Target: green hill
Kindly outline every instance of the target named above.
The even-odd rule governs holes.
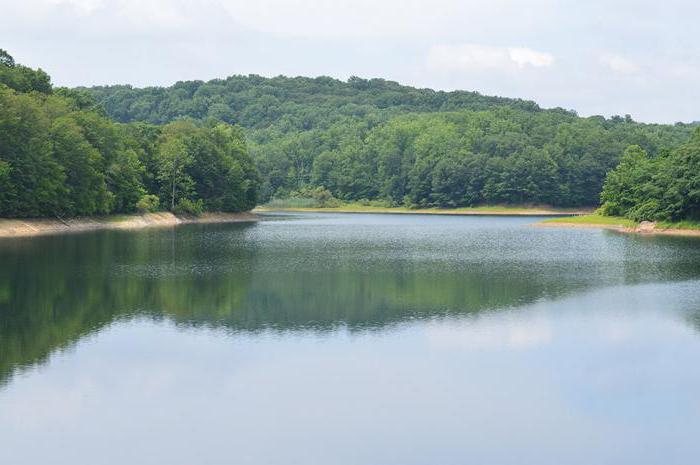
[[[143,121],[158,124],[184,118],[220,120],[245,127],[250,150],[263,179],[261,201],[275,197],[306,196],[326,188],[332,196],[348,201],[369,200],[391,205],[457,207],[491,203],[533,203],[566,206],[597,206],[606,173],[617,165],[620,155],[630,145],[639,145],[653,156],[667,147],[676,146],[689,137],[690,125],[652,125],[636,123],[629,117],[579,117],[573,112],[557,108],[545,110],[532,101],[487,96],[465,91],[446,92],[415,88],[380,79],[351,78],[346,82],[326,77],[265,78],[253,75],[207,81],[180,82],[170,87],[135,88],[122,85],[86,89],[113,119],[123,122]]]

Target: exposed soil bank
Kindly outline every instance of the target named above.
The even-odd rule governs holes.
[[[622,225],[608,224],[578,223],[556,222],[541,222],[533,225],[539,227],[579,228],[586,228],[607,229],[625,233],[645,235],[664,235],[681,236],[700,237],[700,229],[695,229],[667,228],[659,227],[653,222],[643,222],[636,226],[632,227],[627,227]]]
[[[253,212],[302,212],[325,213],[367,213],[390,214],[453,215],[471,216],[476,215],[487,216],[485,215],[514,216],[551,216],[555,217],[559,216],[580,215],[588,213],[590,211],[568,210],[558,210],[542,208],[483,207],[454,209],[411,209],[400,207],[393,208],[352,206],[348,207],[308,208],[280,208],[258,207]]]
[[[138,215],[123,215],[96,217],[75,218],[64,221],[56,219],[41,218],[35,219],[0,219],[0,237],[21,237],[78,232],[107,229],[137,229],[151,227],[172,227],[180,224],[195,223],[220,223],[257,221],[258,217],[251,213],[206,213],[199,216],[177,216],[169,212],[160,212]]]

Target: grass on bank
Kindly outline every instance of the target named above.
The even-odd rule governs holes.
[[[564,217],[544,220],[543,223],[555,223],[579,225],[602,226],[618,226],[628,228],[633,228],[638,227],[639,223],[624,217],[609,216],[605,216],[597,214],[589,214],[591,215]],[[662,221],[656,222],[655,230],[663,231],[664,230],[687,230],[700,231],[700,222],[687,220],[676,222]]]
[[[670,229],[693,230],[700,230],[700,222],[698,221],[685,220],[678,222],[657,222],[657,229]]]
[[[456,208],[427,208],[400,206],[390,206],[380,201],[364,202],[341,202],[336,200],[328,205],[322,205],[314,199],[290,198],[292,199],[275,199],[266,204],[257,207],[254,211],[286,211],[313,212],[339,212],[348,213],[352,212],[363,213],[403,213],[464,214],[500,214],[563,215],[580,212],[576,211],[553,208],[545,206],[508,206],[494,205]]]
[[[606,226],[618,226],[631,228],[636,227],[639,223],[623,217],[605,216],[593,213],[588,215],[564,217],[545,220],[544,223],[559,223],[568,224],[589,225],[593,226],[597,225]]]

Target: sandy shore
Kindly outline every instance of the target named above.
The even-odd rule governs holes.
[[[79,232],[108,229],[138,229],[152,227],[170,227],[182,224],[193,223],[220,223],[257,221],[258,217],[251,213],[208,213],[198,216],[177,216],[169,212],[159,212],[136,215],[123,215],[99,217],[90,217],[69,219],[64,222],[57,219],[40,218],[36,219],[0,219],[0,237],[21,237]]]

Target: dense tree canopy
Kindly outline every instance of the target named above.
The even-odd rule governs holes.
[[[482,204],[546,204],[556,206],[598,206],[605,181],[605,212],[640,218],[683,218],[697,214],[697,134],[688,141],[693,126],[638,124],[629,117],[582,117],[561,109],[544,110],[531,101],[484,96],[474,92],[441,92],[402,86],[389,80],[352,78],[345,82],[330,78],[233,76],[223,80],[179,82],[169,88],[117,86],[54,90],[46,73],[17,64],[7,52],[0,50],[0,216],[83,215],[164,208],[187,212],[207,210],[241,211],[252,208],[257,202],[303,194],[324,200],[367,201],[422,207],[458,207]]]
[[[22,92],[29,92],[34,91],[46,94],[51,93],[52,88],[49,76],[45,72],[40,69],[34,70],[28,67],[15,63],[14,59],[9,53],[0,48],[0,82],[10,88]]]
[[[112,117],[123,122],[138,120],[161,124],[184,116],[201,120],[212,118],[246,127],[251,151],[262,177],[262,201],[311,188],[325,188],[341,200],[378,200],[390,204],[454,207],[486,203],[537,203],[566,206],[597,205],[606,173],[616,166],[625,147],[635,143],[652,154],[680,143],[690,132],[688,125],[648,125],[636,123],[629,117],[583,118],[562,109],[543,110],[533,102],[480,95],[473,92],[438,92],[427,89],[417,89],[378,79],[367,80],[354,77],[345,82],[329,78],[265,78],[258,76],[233,76],[224,80],[179,82],[171,87],[136,89],[129,86],[94,87],[88,90]]]
[[[136,211],[145,195],[144,209],[153,210],[163,198],[162,206],[177,211],[196,213],[203,210],[240,211],[251,209],[256,204],[259,179],[240,129],[216,120],[203,121],[179,120],[161,127],[138,123],[116,124],[101,112],[87,92],[64,89],[53,90],[47,75],[16,64],[10,55],[0,50],[0,216],[13,217],[89,215]]]
[[[328,77],[284,77],[266,78],[254,75],[216,79],[208,82],[198,81],[179,82],[169,88],[153,87],[139,89],[126,85],[95,87],[88,89],[112,117],[121,122],[140,121],[161,124],[183,117],[198,119],[215,118],[251,129],[266,128],[274,124],[283,132],[308,130],[314,128],[327,128],[348,118],[371,122],[406,113],[421,112],[452,111],[462,109],[485,110],[497,107],[506,107],[538,112],[539,108],[533,101],[485,96],[475,92],[446,92],[414,88],[381,79],[369,80],[353,77],[346,82]]]
[[[625,216],[637,221],[652,220],[678,221],[683,220],[700,220],[700,128],[695,130],[689,140],[670,151],[665,151],[656,156],[651,156],[640,146],[631,146],[626,150],[618,167],[607,175],[601,198],[603,202],[602,211],[607,214]]]

